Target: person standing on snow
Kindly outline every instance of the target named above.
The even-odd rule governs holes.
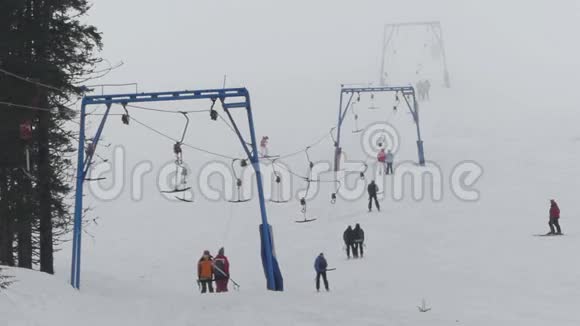
[[[363,258],[364,254],[364,232],[363,230],[358,223],[355,226],[354,230],[353,228],[354,242],[354,257],[357,258],[360,256],[360,258]]]
[[[356,255],[354,244],[354,235],[352,227],[349,225],[343,234],[343,239],[345,243],[346,247],[347,258],[350,259],[351,251],[352,250],[353,255]]]
[[[385,156],[386,166],[386,173],[387,175],[395,173],[393,171],[394,155],[391,150],[388,150],[388,152]]]
[[[424,99],[429,100],[430,100],[430,92],[431,84],[429,80],[425,80],[423,84],[424,88]]]
[[[424,86],[424,84],[422,80],[421,80],[419,81],[418,81],[415,87],[417,92],[418,98],[421,101],[423,101],[425,97]]]
[[[219,293],[224,292],[228,292],[228,284],[230,276],[229,266],[229,262],[228,258],[224,254],[224,249],[223,247],[219,249],[218,254],[213,261],[214,275],[216,286],[216,292]]]
[[[379,205],[377,196],[378,192],[378,187],[373,179],[368,186],[367,189],[369,197],[369,201],[368,208],[370,213],[372,210],[372,204],[373,200],[378,211],[380,211],[380,205]]]
[[[213,277],[214,273],[213,268],[213,261],[209,251],[205,250],[201,258],[198,263],[198,281],[201,286],[201,293],[206,293],[208,289],[210,293],[214,293],[213,284]]]
[[[388,174],[387,170],[386,159],[386,155],[384,147],[383,149],[382,147],[377,155],[377,160],[379,163],[380,167],[379,174],[383,174],[382,173],[381,171],[384,169],[386,174]]]
[[[320,278],[322,277],[323,279],[326,291],[329,291],[329,286],[327,278],[327,271],[328,265],[323,253],[320,253],[318,257],[316,259],[314,265],[315,270],[317,274],[316,279],[316,287],[317,291],[320,291]]]
[[[552,235],[560,235],[562,234],[560,224],[559,226],[560,210],[555,200],[552,199],[550,202],[551,202],[551,206],[549,212],[549,223],[550,229],[551,231],[547,234]],[[555,233],[554,226],[556,227],[556,231]]]

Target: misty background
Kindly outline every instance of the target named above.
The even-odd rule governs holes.
[[[125,65],[102,79],[99,83],[138,82],[140,91],[195,89],[222,86],[223,75],[227,75],[227,87],[247,87],[251,92],[256,124],[260,135],[270,135],[272,147],[290,150],[315,138],[335,123],[340,83],[378,82],[384,23],[441,20],[452,85],[457,92],[468,93],[472,102],[487,101],[491,103],[486,112],[475,111],[467,102],[464,110],[476,116],[493,116],[499,121],[517,116],[519,121],[510,126],[515,129],[522,127],[527,116],[539,112],[552,115],[573,109],[579,98],[576,86],[580,82],[578,61],[580,49],[576,41],[580,23],[580,4],[576,1],[404,1],[296,1],[288,2],[266,1],[169,1],[157,2],[101,0],[95,3],[87,19],[103,33],[105,46],[102,55],[113,63],[123,61]],[[109,127],[105,136],[111,140],[121,136],[116,128]],[[176,123],[157,121],[167,128],[174,128]],[[132,90],[108,88],[111,93]],[[409,69],[415,69],[417,63],[409,62]],[[431,124],[426,120],[423,127],[428,129]],[[294,137],[282,137],[291,131]]]

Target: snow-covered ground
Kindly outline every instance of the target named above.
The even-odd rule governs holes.
[[[269,205],[269,215],[275,231],[277,251],[286,286],[285,293],[267,292],[258,252],[258,210],[255,202],[239,205],[199,200],[194,204],[169,203],[152,194],[145,205],[121,199],[98,205],[99,225],[88,229],[95,238],[85,235],[81,292],[74,291],[67,284],[69,248],[59,253],[57,277],[11,268],[5,270],[19,281],[0,295],[0,315],[4,325],[223,325],[578,325],[579,262],[574,259],[580,240],[580,223],[574,213],[580,211],[574,192],[580,171],[578,143],[580,135],[575,126],[580,114],[563,100],[545,110],[539,96],[530,95],[524,103],[495,93],[484,96],[469,87],[458,85],[451,90],[433,90],[433,100],[421,108],[427,159],[441,167],[444,174],[443,199],[437,202],[427,198],[415,202],[409,192],[402,201],[383,199],[381,213],[367,213],[365,199],[328,204],[328,189],[323,188],[308,210],[320,218],[315,222],[303,225],[294,223],[300,212],[295,200],[281,206]],[[195,262],[203,249],[215,251],[223,244],[231,260],[233,278],[242,285],[240,291],[217,295],[199,295],[194,280]],[[463,160],[472,160],[483,166],[484,174],[475,186],[482,196],[478,202],[465,202],[457,199],[450,190],[448,178],[455,165]],[[341,233],[347,224],[361,223],[368,239],[365,259],[347,261],[342,249]],[[391,121],[401,133],[401,160],[415,160],[414,131],[410,116],[401,112]],[[317,294],[314,288],[313,260],[319,252],[325,252],[331,266],[338,269],[329,273],[331,292]],[[547,211],[549,198],[558,198],[562,211],[563,237],[536,237],[532,234],[547,232]],[[433,310],[422,314],[417,308],[423,298]],[[514,114],[508,108],[525,105],[529,110],[517,109]],[[355,136],[347,135],[352,143],[344,146],[356,146]]]

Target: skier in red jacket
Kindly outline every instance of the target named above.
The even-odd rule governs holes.
[[[550,202],[551,202],[551,206],[549,212],[549,223],[550,229],[551,231],[547,234],[552,235],[560,235],[562,234],[560,224],[559,226],[560,210],[555,200],[552,199]],[[555,233],[554,226],[556,227],[556,231]]]
[[[386,161],[386,157],[387,155],[384,148],[381,148],[378,154],[377,155],[377,160],[380,166],[379,174],[382,175],[382,171],[384,168],[385,173],[388,174],[387,166]]]
[[[219,249],[218,255],[214,258],[213,262],[214,272],[214,276],[216,284],[216,292],[220,293],[221,292],[228,292],[228,282],[230,277],[229,272],[230,274],[229,267],[229,262],[227,258],[224,253],[224,249],[223,247]]]

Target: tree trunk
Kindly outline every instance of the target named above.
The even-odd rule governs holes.
[[[10,266],[14,266],[14,234],[12,216],[10,209],[10,201],[8,197],[8,177],[7,179],[8,169],[4,168],[0,170],[0,262]]]
[[[20,177],[22,178],[23,189],[23,196],[20,200],[19,205],[19,209],[17,210],[18,234],[17,233],[18,246],[17,250],[18,256],[18,266],[24,268],[32,269],[33,252],[32,239],[32,217],[33,209],[31,200],[32,186],[31,182],[28,177],[22,174]]]
[[[49,151],[49,137],[50,113],[46,111],[39,112],[38,139],[38,157],[37,161],[38,165],[38,189],[39,209],[40,263],[40,270],[50,274],[54,274],[53,259],[53,238],[52,221],[51,198],[50,171],[51,171]],[[45,97],[41,97],[41,103],[45,104],[47,102]]]

